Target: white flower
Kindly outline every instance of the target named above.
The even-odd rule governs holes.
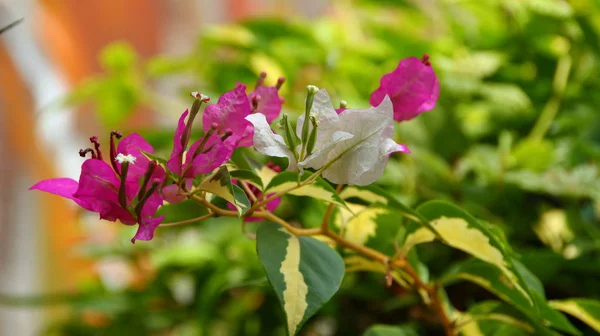
[[[277,157],[287,157],[289,161],[288,170],[293,171],[297,170],[296,160],[291,150],[286,146],[285,142],[281,136],[273,132],[266,120],[266,116],[260,113],[253,113],[245,118],[254,125],[254,133],[253,140],[255,149],[265,155]]]
[[[301,158],[297,163],[291,150],[287,148],[282,137],[272,132],[264,117],[257,114],[252,115],[246,118],[255,126],[254,143],[257,151],[267,155],[282,157],[288,157],[290,163],[288,170],[302,169],[306,168],[323,169],[322,176],[333,183],[355,185],[368,185],[376,181],[382,174],[391,153],[399,151],[408,152],[406,146],[395,143],[392,138],[394,132],[393,109],[391,101],[387,96],[378,107],[363,109],[347,109],[338,115],[332,106],[329,96],[325,90],[319,90],[315,95],[311,113],[317,120],[318,128],[315,146],[312,154]],[[305,116],[300,116],[297,125],[297,133],[300,138]]]

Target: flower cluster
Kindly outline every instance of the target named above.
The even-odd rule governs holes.
[[[152,146],[138,134],[134,133],[124,138],[115,147],[115,138],[121,138],[120,132],[112,132],[110,136],[110,164],[104,161],[98,137],[89,138],[95,148],[88,148],[80,151],[80,155],[84,157],[89,153],[91,157],[83,161],[79,182],[69,178],[59,178],[44,180],[39,182],[30,188],[48,192],[73,200],[83,208],[89,211],[98,213],[101,219],[112,221],[118,220],[122,223],[128,225],[139,224],[139,229],[131,241],[152,239],[154,231],[163,218],[153,216],[164,201],[158,192],[159,186],[165,182],[165,171],[158,165],[144,156],[142,152],[152,153]]]
[[[280,114],[283,102],[278,92],[285,79],[280,78],[275,86],[264,86],[265,73],[261,74],[253,91],[248,94],[246,85],[239,84],[232,90],[223,94],[216,103],[207,105],[202,116],[204,135],[195,141],[191,141],[192,127],[203,103],[208,103],[210,98],[195,92],[191,94],[194,99],[192,107],[181,115],[174,134],[172,151],[169,159],[161,163],[153,159],[153,147],[138,134],[134,133],[122,139],[120,133],[113,131],[110,136],[110,150],[109,161],[105,162],[98,137],[89,138],[93,146],[79,152],[82,157],[89,156],[82,165],[79,181],[67,178],[58,178],[41,181],[30,188],[69,198],[86,210],[98,213],[101,219],[120,222],[127,225],[139,224],[138,229],[132,240],[152,240],[156,228],[164,218],[155,214],[165,202],[177,203],[196,193],[195,186],[199,176],[207,175],[228,162],[236,148],[253,146],[258,152],[270,156],[288,158],[288,171],[312,169],[320,176],[335,184],[369,185],[381,176],[391,154],[397,152],[409,152],[408,148],[393,141],[394,121],[408,120],[434,107],[439,94],[439,83],[429,63],[429,58],[426,54],[421,60],[413,57],[402,60],[396,69],[381,78],[380,87],[372,93],[370,99],[371,107],[361,109],[347,108],[344,101],[339,109],[335,109],[327,92],[314,86],[308,86],[305,113],[298,118],[295,132],[287,115],[283,115],[279,123],[284,136],[274,133],[270,125]],[[262,191],[250,186],[246,191],[253,200],[262,196]],[[277,198],[265,203],[265,210],[272,212],[280,202]],[[251,212],[245,220],[252,219]],[[117,146],[116,139],[121,139]]]

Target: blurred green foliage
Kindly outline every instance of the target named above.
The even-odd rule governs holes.
[[[432,199],[448,200],[463,207],[505,236],[518,259],[542,281],[549,299],[576,297],[600,298],[600,167],[600,96],[594,94],[600,90],[600,2],[592,0],[545,0],[381,1],[334,2],[328,16],[312,19],[255,19],[237,24],[212,27],[204,32],[189,55],[176,59],[158,56],[141,65],[133,50],[122,44],[109,45],[99,59],[107,73],[84,84],[68,100],[72,103],[92,102],[107,129],[122,123],[137,106],[151,106],[172,117],[172,125],[182,110],[174,110],[151,89],[151,82],[193,77],[178,89],[182,97],[197,89],[215,98],[239,82],[251,85],[262,71],[268,72],[267,83],[272,85],[280,75],[287,79],[283,92],[289,114],[302,112],[305,88],[309,83],[328,89],[334,101],[347,100],[349,107],[365,107],[381,75],[392,70],[401,58],[428,53],[442,86],[437,108],[397,127],[396,141],[406,144],[414,154],[394,156],[378,184],[410,207]],[[207,224],[160,230],[158,238],[147,244],[88,247],[99,260],[117,257],[134,264],[149,258],[154,271],[142,288],[111,290],[102,281],[85,288],[85,294],[73,307],[73,316],[52,326],[56,334],[79,335],[282,335],[284,320],[254,253],[254,241],[241,234],[237,224],[214,220]],[[306,326],[304,335],[360,335],[372,324],[405,324],[398,334],[437,335],[442,331],[429,312],[415,304],[419,298],[396,287],[386,288],[380,274],[355,273],[347,275],[340,293]],[[427,245],[417,247],[422,267],[435,278],[464,261],[465,254],[441,245]],[[448,298],[457,309],[488,312],[507,307],[472,303],[493,297],[489,292],[464,282],[447,287]],[[290,196],[278,210],[283,217],[297,215],[306,226],[317,226],[325,208],[314,200]],[[160,150],[170,151],[171,129],[143,131]],[[82,314],[90,311],[101,312],[106,319],[92,327]],[[575,319],[571,321],[587,335],[595,333]],[[366,335],[378,335],[381,327]]]

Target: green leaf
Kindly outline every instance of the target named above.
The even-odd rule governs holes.
[[[481,260],[472,259],[465,262],[460,263],[451,268],[448,273],[444,276],[442,282],[447,283],[459,279],[470,281],[488,290],[504,301],[510,303],[525,313],[536,315],[535,309],[532,304],[532,299],[522,290],[517,289],[508,279],[499,268],[491,264],[480,261]]]
[[[167,160],[160,157],[154,155],[154,154],[143,151],[140,150],[141,154],[145,156],[148,160],[152,161],[156,161],[157,163],[165,168],[166,168],[166,166]]]
[[[260,176],[259,176],[254,172],[250,170],[234,170],[230,172],[230,175],[233,180],[234,179],[248,182],[252,184],[261,190],[264,188],[262,180]]]
[[[338,253],[324,243],[311,237],[297,237],[288,233],[278,225],[273,223],[263,223],[257,231],[257,252],[271,285],[275,291],[286,314],[287,319],[288,335],[295,335],[308,318],[315,314],[339,289],[345,271],[344,262]]]
[[[114,42],[105,47],[101,52],[98,60],[105,70],[119,72],[129,69],[137,62],[137,54],[130,44],[123,42]]]
[[[544,15],[557,18],[562,19],[568,18],[572,16],[574,11],[570,4],[567,2],[556,0],[529,0],[525,2],[529,9],[533,12]]]
[[[542,319],[543,324],[573,335],[580,335],[580,333],[569,321],[563,314],[551,308],[546,299],[544,288],[542,282],[528,269],[519,261],[513,258],[513,263],[517,271],[521,276],[524,281],[529,292],[533,299],[537,311],[537,315]]]
[[[579,335],[578,331],[571,325],[565,317],[548,306],[542,293],[539,292],[541,284],[532,285],[532,280],[539,282],[532,274],[528,274],[525,278],[530,278],[525,286],[529,291],[530,296],[528,298],[523,291],[516,287],[500,269],[491,264],[473,259],[454,266],[450,270],[441,280],[446,283],[459,279],[465,280],[476,284],[484,288],[506,302],[512,305],[537,323],[555,328],[573,335]]]
[[[234,198],[235,200],[235,204],[239,205],[242,209],[246,209],[250,208],[251,205],[249,200],[246,194],[242,188],[236,185],[232,184]]]
[[[309,196],[309,197],[334,203],[345,207],[346,206],[344,201],[332,187],[326,181],[319,177],[312,183],[286,192],[286,194],[297,196]],[[298,172],[283,172],[272,178],[272,179],[265,189],[264,193],[269,194],[283,192],[297,186],[299,181]],[[302,181],[306,180],[309,177],[308,174],[304,174]]]
[[[199,189],[213,194],[226,200],[235,206],[240,216],[249,208],[249,201],[243,191],[238,187],[232,184],[230,176],[226,166],[220,166],[218,170],[202,182],[198,187]]]
[[[363,336],[419,336],[412,328],[400,326],[380,325],[374,325],[369,328],[364,334]]]
[[[520,170],[507,172],[504,176],[504,181],[515,184],[525,190],[559,196],[566,196],[582,198],[594,198],[600,197],[600,176],[597,165],[592,164],[582,164],[569,171],[563,168],[552,168],[542,174],[538,174],[527,170]]]
[[[424,218],[428,219],[443,239],[445,244],[452,247],[463,251],[485,262],[495,266],[506,281],[519,292],[521,296],[527,303],[522,306],[533,307],[533,302],[521,276],[517,271],[509,254],[511,252],[505,250],[505,244],[483,224],[473,217],[467,212],[449,203],[441,201],[431,201],[423,204],[417,210]],[[435,237],[431,231],[425,228],[414,225],[408,225],[403,247],[404,251],[408,252],[414,245],[433,241]]]
[[[517,145],[511,154],[514,160],[515,165],[532,171],[539,172],[546,170],[554,160],[555,152],[553,143],[547,140],[534,140],[526,139],[517,144]]]
[[[156,216],[165,216],[164,223],[177,222],[204,215],[208,213],[207,209],[203,206],[192,200],[185,200],[179,203],[167,204],[162,206],[157,210]]]
[[[600,334],[600,301],[586,298],[571,298],[573,299],[561,300],[557,300],[549,301],[550,307],[559,310],[575,317],[585,323]]]
[[[554,332],[538,323],[534,323],[521,313],[506,303],[495,301],[483,301],[469,308],[468,312],[461,314],[456,323],[458,329],[463,336],[479,336],[483,335],[500,336],[544,335],[556,335]]]

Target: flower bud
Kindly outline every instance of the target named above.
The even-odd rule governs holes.
[[[283,77],[279,77],[281,78],[278,78],[276,85],[275,85],[278,91],[281,88],[284,83],[286,79]]]
[[[121,164],[120,180],[121,178],[120,185],[118,195],[119,203],[123,209],[127,209],[126,180],[127,175],[129,166],[129,161],[123,161]],[[119,156],[116,157],[119,158]],[[121,155],[123,154],[118,154]]]
[[[251,103],[252,107],[251,109],[251,113],[253,113],[257,112],[259,103],[261,99],[261,96],[257,94],[252,94]]]
[[[141,198],[138,198],[138,202],[134,210],[139,221],[140,219],[141,221],[141,215],[143,208],[147,201],[157,190],[162,181],[157,178],[153,178],[150,186],[148,189],[143,195]]]
[[[233,135],[233,131],[231,129],[227,129],[222,135],[221,137],[221,141],[225,141],[226,139],[232,135]]]
[[[313,85],[307,85],[307,93],[305,111],[305,116],[301,134],[302,146],[301,157],[304,157],[307,141],[308,143],[309,131],[309,124],[310,114],[312,107],[314,99],[315,94],[319,91],[319,88]]]
[[[117,165],[116,164],[116,154],[117,156],[116,150],[117,152],[116,147],[115,138],[117,139],[121,139],[123,135],[119,132],[114,130],[110,132],[110,154],[109,152],[110,158],[110,162],[112,166],[114,171],[118,174],[119,174],[119,170]]]
[[[182,148],[186,149],[191,135],[191,129],[195,118],[199,111],[202,104],[207,102],[211,99],[209,97],[198,92],[192,92],[191,95],[195,99],[190,110],[190,111],[186,125],[181,137],[181,142]]]
[[[312,115],[310,117],[310,121],[313,127],[312,128],[310,132],[310,134],[308,138],[307,146],[306,150],[307,156],[312,154],[312,152],[314,149],[316,142],[317,135],[317,131],[319,124],[317,119],[316,116]]]
[[[154,171],[158,164],[154,161],[150,161],[148,165],[147,169],[144,175],[143,180],[137,195],[138,201],[143,197],[144,193]]]
[[[265,78],[267,77],[267,73],[263,71],[264,72],[261,72],[258,79],[257,80],[256,85],[255,83],[255,88],[257,88],[261,86],[263,86]]]
[[[284,113],[280,122],[284,131],[285,136],[284,138],[285,142],[289,149],[293,152],[295,157],[297,158],[296,148],[297,144],[297,137],[294,133],[290,123],[288,117],[287,113]]]

